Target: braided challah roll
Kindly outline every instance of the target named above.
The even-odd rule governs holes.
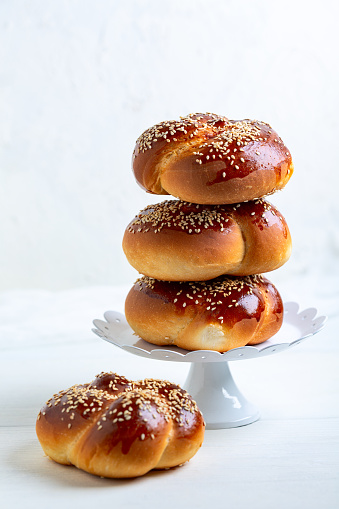
[[[273,284],[261,275],[240,277],[224,276],[210,281],[190,282],[173,282],[161,281],[145,276],[137,280],[127,296],[125,303],[125,313],[128,323],[138,336],[151,343],[159,345],[174,345],[189,350],[211,350],[224,352],[234,348],[261,343],[273,336],[280,329],[283,319],[283,303],[279,293]]]
[[[133,169],[135,177],[140,186],[148,192],[155,194],[170,194],[185,201],[202,204],[231,204],[259,198],[283,188],[293,174],[293,166],[290,153],[276,132],[266,123],[255,120],[230,120],[222,116],[208,113],[204,114],[191,114],[176,121],[166,121],[149,128],[138,138],[133,155]]]
[[[205,426],[201,412],[188,393],[170,382],[150,379],[134,382],[113,373],[101,373],[90,384],[76,385],[53,396],[40,411],[36,424],[37,436],[45,453],[52,459],[59,463],[68,465],[72,464],[85,471],[99,476],[118,478],[141,476],[152,469],[160,469],[174,467],[191,459],[202,445]]]
[[[146,207],[128,225],[123,238],[123,249],[130,264],[141,274],[165,281],[199,281],[212,279],[224,274],[243,276],[271,271],[281,266],[288,260],[291,250],[291,237],[287,224],[278,210],[266,200],[258,200],[232,205],[199,205],[176,200],[167,201]]]

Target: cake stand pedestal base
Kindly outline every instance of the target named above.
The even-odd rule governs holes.
[[[259,419],[260,415],[256,407],[247,401],[240,391],[235,383],[230,370],[228,362],[193,362],[191,365],[184,387],[197,403],[204,416],[206,424],[206,429],[212,429],[231,428],[249,424],[254,422]]]

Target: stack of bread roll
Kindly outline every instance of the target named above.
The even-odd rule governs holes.
[[[266,123],[254,120],[231,120],[223,116],[208,114],[190,114],[177,121],[165,121],[145,131],[137,141],[133,156],[133,171],[138,184],[150,194],[171,195],[175,198],[144,208],[127,226],[123,240],[123,248],[128,261],[141,275],[127,295],[125,306],[126,319],[136,334],[146,341],[158,345],[175,345],[188,350],[204,349],[224,352],[237,347],[259,344],[273,336],[281,328],[283,317],[283,304],[280,294],[273,284],[261,274],[278,268],[288,260],[291,250],[291,239],[288,227],[282,215],[265,197],[284,187],[294,171],[290,153],[276,132]]]

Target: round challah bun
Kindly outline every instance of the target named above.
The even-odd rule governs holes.
[[[202,204],[230,204],[259,198],[283,188],[293,174],[293,166],[290,153],[276,132],[266,123],[255,120],[230,120],[225,117],[209,113],[203,114],[198,113],[186,116],[177,121],[173,120],[160,123],[146,130],[137,140],[133,155],[133,169],[136,180],[143,189],[154,194],[170,194],[185,201]]]
[[[222,277],[206,282],[169,282],[156,280],[145,276],[137,280],[127,296],[125,304],[125,315],[130,326],[138,336],[150,343],[161,345],[175,345],[187,350],[211,350],[224,352],[234,348],[261,343],[273,336],[281,328],[283,317],[283,305],[281,297],[274,285],[261,275],[239,277]]]
[[[133,382],[113,373],[101,373],[90,384],[76,385],[53,396],[44,406],[39,413],[36,425],[37,436],[45,453],[56,462],[67,465],[72,464],[85,471],[103,477],[124,478],[141,476],[152,469],[170,468],[182,464],[193,457],[203,442],[205,425],[202,415],[196,404],[188,394],[178,386],[166,381],[149,379]]]
[[[126,229],[123,240],[123,249],[130,264],[143,275],[167,281],[199,281],[212,279],[224,274],[239,275],[241,276],[271,271],[278,268],[288,260],[291,250],[291,239],[288,227],[284,219],[275,207],[263,199],[234,205],[199,205],[176,200],[167,201],[146,207],[131,222]]]

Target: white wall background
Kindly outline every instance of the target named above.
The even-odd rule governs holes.
[[[337,307],[339,272],[338,142],[339,138],[338,113],[338,24],[339,10],[337,1],[203,0],[28,0],[0,0],[0,290],[32,288],[55,290],[92,285],[116,285],[132,283],[137,275],[125,260],[121,247],[123,231],[130,219],[146,205],[166,198],[147,195],[134,182],[130,162],[135,140],[143,130],[155,123],[197,111],[210,111],[234,118],[256,118],[269,122],[285,141],[294,159],[295,173],[285,190],[269,198],[287,218],[294,241],[294,250],[290,262],[270,276],[274,282],[290,286],[292,299],[301,290],[328,299]]]

